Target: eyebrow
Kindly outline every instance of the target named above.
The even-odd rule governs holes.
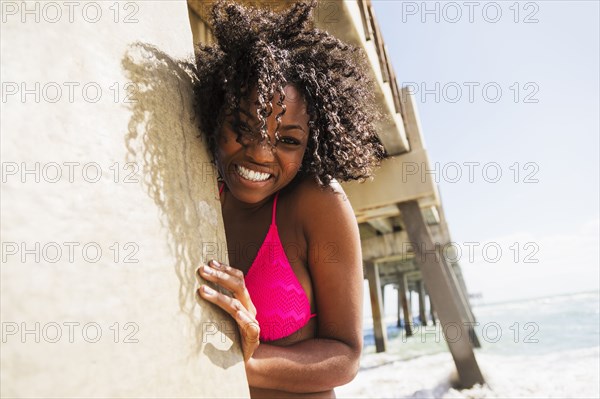
[[[301,126],[297,124],[287,124],[285,125],[280,125],[280,130],[284,131],[295,130],[293,129],[298,129],[306,133],[305,129]],[[257,118],[253,115],[252,115],[245,110],[241,108],[238,110],[245,115],[250,119],[252,120],[256,120]]]

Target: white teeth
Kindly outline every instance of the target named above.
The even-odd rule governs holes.
[[[253,171],[244,167],[240,165],[236,165],[236,169],[239,174],[245,179],[258,182],[259,181],[266,181],[270,176],[270,174]]]

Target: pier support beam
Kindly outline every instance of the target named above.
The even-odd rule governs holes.
[[[397,327],[401,327],[402,323],[401,324],[402,315],[401,317],[402,311],[402,307],[400,291],[400,287],[398,286],[396,286],[397,294]]]
[[[451,262],[445,258],[443,251],[439,251],[440,258],[450,280],[450,287],[453,291],[458,301],[459,309],[463,323],[467,326],[472,344],[476,348],[480,348],[481,346],[474,328],[476,321],[469,302],[467,290],[461,275],[457,275],[456,270]],[[446,244],[451,242],[449,231],[443,208],[439,207],[438,211],[440,219],[440,223],[436,226],[430,228],[436,230],[442,242],[437,244]]]
[[[427,320],[425,306],[425,292],[424,285],[422,280],[418,280],[420,281],[417,281],[417,287],[419,299],[418,298],[419,304],[419,319],[420,323],[423,327],[427,325]]]
[[[433,302],[431,298],[432,297],[428,295],[429,299],[430,309],[430,316],[433,324],[434,326],[437,322],[437,315],[434,308]]]
[[[470,305],[466,296],[467,292],[459,285],[459,281],[453,268],[448,261],[441,256],[447,271],[450,279],[451,287],[453,290],[459,303],[459,309],[463,323],[466,324],[468,329],[470,338],[472,343],[475,348],[480,348],[481,346],[475,331],[474,327],[476,323],[474,316],[471,310]]]
[[[376,352],[383,352],[386,350],[387,342],[387,333],[384,318],[382,303],[382,296],[380,278],[377,263],[370,261],[365,261],[364,264],[369,285],[370,298],[373,320],[374,335],[375,339]]]
[[[456,337],[445,337],[458,371],[461,387],[468,388],[485,382],[477,362],[470,339],[469,330],[463,321],[459,307],[462,305],[451,286],[452,282],[448,274],[443,261],[435,249],[431,234],[421,212],[418,201],[414,200],[398,204],[409,238],[415,249],[416,262],[420,268],[424,281],[428,288],[430,297],[435,305],[444,333],[452,330],[456,331]]]
[[[398,280],[398,293],[400,300],[400,304],[402,305],[404,320],[404,327],[406,336],[413,336],[412,325],[412,317],[411,310],[409,305],[407,296],[408,292],[407,291],[408,287],[406,275],[401,273]]]

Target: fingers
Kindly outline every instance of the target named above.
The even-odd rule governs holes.
[[[237,318],[237,312],[246,310],[240,301],[227,295],[221,293],[215,290],[207,285],[203,285],[197,290],[200,296],[218,306],[224,310],[230,315],[234,318]]]
[[[258,322],[246,311],[237,311],[235,319],[239,326],[242,337],[242,349],[245,362],[251,357],[256,349],[260,344],[260,328]]]
[[[232,292],[235,298],[239,300],[246,309],[251,312],[253,317],[256,315],[256,309],[252,302],[249,294],[245,285],[243,272],[230,266],[212,260],[208,265],[202,266],[198,269],[199,275],[206,280],[213,282],[226,289]]]
[[[252,343],[256,343],[258,346],[260,334],[260,328],[258,323],[255,318],[250,315],[247,311],[238,311],[235,318],[239,325],[242,326],[242,333],[246,341]]]
[[[223,309],[234,318],[240,327],[240,331],[242,332],[243,338],[247,345],[256,347],[258,345],[260,334],[260,327],[253,314],[248,311],[239,300],[218,292],[206,285],[202,285],[198,290],[199,295],[210,302],[211,302]]]
[[[242,338],[242,347],[245,361],[250,358],[260,343],[260,327],[256,318],[256,309],[252,302],[244,281],[244,275],[240,270],[213,260],[208,265],[200,267],[197,272],[199,276],[220,286],[232,292],[234,297],[224,294],[204,284],[198,289],[198,293],[201,297],[218,306],[228,313],[237,322]]]

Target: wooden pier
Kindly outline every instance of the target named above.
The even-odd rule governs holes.
[[[338,22],[331,30],[333,34],[364,48],[370,59],[373,75],[380,87],[382,101],[380,109],[389,111],[388,119],[397,125],[385,127],[379,135],[389,155],[383,162],[372,181],[363,183],[353,182],[342,184],[356,214],[360,229],[365,273],[369,283],[376,348],[377,352],[386,351],[387,339],[383,313],[382,292],[385,285],[392,284],[398,288],[398,316],[403,313],[405,334],[409,336],[413,334],[413,321],[409,299],[410,292],[419,292],[419,320],[426,324],[425,294],[429,296],[433,324],[438,317],[444,334],[452,328],[453,338],[445,340],[456,364],[461,386],[468,387],[485,382],[475,357],[474,348],[480,346],[473,327],[475,321],[468,298],[466,287],[459,265],[449,260],[448,253],[452,251],[450,234],[439,193],[429,174],[423,172],[431,169],[415,101],[407,88],[399,88],[370,1],[345,2],[347,22]],[[348,33],[352,25],[355,29],[353,34]]]

